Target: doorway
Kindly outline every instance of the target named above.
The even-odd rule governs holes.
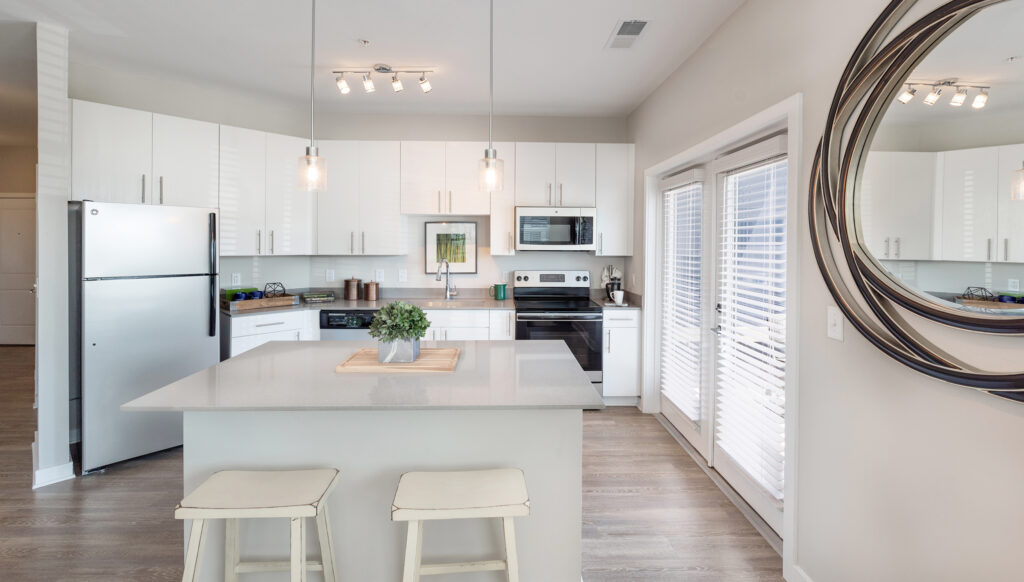
[[[0,194],[0,345],[35,345],[35,246],[36,236],[35,199],[27,197],[10,197]]]

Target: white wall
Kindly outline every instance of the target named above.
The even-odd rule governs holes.
[[[815,263],[809,243],[806,202],[812,157],[841,71],[865,31],[887,3],[883,0],[750,0],[630,116],[630,140],[636,142],[638,189],[643,170],[719,133],[798,92],[804,93],[803,163],[800,169],[800,222],[792,227],[800,247],[801,345],[805,347],[800,358],[798,513],[795,539],[795,564],[787,564],[787,574],[795,581],[799,567],[814,582],[1019,580],[1022,572],[1018,549],[1024,541],[1024,502],[1018,491],[1024,480],[1024,406],[932,380],[892,362],[847,326],[846,342],[827,340],[825,308],[831,301]],[[626,261],[628,288],[643,289],[643,256]],[[637,197],[638,240],[645,231]],[[961,347],[972,348],[972,340],[960,340]]]
[[[0,192],[7,193],[35,193],[36,145],[27,146],[0,146]]]

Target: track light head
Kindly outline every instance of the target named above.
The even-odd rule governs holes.
[[[914,99],[917,90],[912,87],[908,85],[898,97],[898,101],[903,104],[907,104]]]
[[[401,92],[404,88],[402,82],[399,78],[398,73],[394,73],[392,77],[392,85],[394,92]]]
[[[431,83],[427,80],[425,71],[424,73],[421,73],[421,77],[419,79],[419,84],[423,93],[427,93],[431,92],[432,88]]]
[[[955,93],[950,102],[950,106],[957,107],[961,107],[965,102],[968,96],[967,89],[961,88],[957,88]]]
[[[972,103],[972,108],[976,109],[980,109],[984,108],[987,104],[988,98],[988,88],[981,88],[978,95],[976,95]]]
[[[350,93],[351,89],[347,81],[344,78],[342,73],[337,78],[336,84],[339,90],[342,95],[346,95]]]
[[[925,105],[932,106],[936,104],[939,100],[941,95],[941,89],[937,86],[933,86],[931,92],[925,97],[923,101]]]
[[[369,73],[365,73],[362,77],[363,86],[366,93],[371,93],[375,92],[375,88],[374,83]]]

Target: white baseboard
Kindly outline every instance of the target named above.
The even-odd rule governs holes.
[[[794,564],[787,568],[784,568],[784,577],[787,582],[814,582],[800,566]]]
[[[33,471],[33,489],[36,489],[74,478],[75,477],[73,461],[65,464]],[[35,449],[35,444],[32,448]]]
[[[629,406],[638,407],[640,402],[638,397],[603,397],[604,404],[607,406]]]

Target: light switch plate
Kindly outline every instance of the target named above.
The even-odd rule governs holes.
[[[236,287],[241,285],[241,274],[239,273],[232,273],[231,276],[231,285]]]
[[[327,282],[331,282],[335,280],[335,270],[331,269],[327,269],[325,272],[325,281]]]
[[[405,269],[399,269],[398,272],[398,281],[401,282],[406,282],[408,281],[408,277],[407,270]]]
[[[380,282],[384,279],[385,273],[386,272],[382,269],[376,269],[375,272],[375,281]]]
[[[835,306],[829,305],[827,308],[827,334],[829,338],[842,342],[844,338],[844,319],[841,310]]]
[[[1020,292],[1020,283],[1019,279],[1008,279],[1008,291],[1015,292]]]

